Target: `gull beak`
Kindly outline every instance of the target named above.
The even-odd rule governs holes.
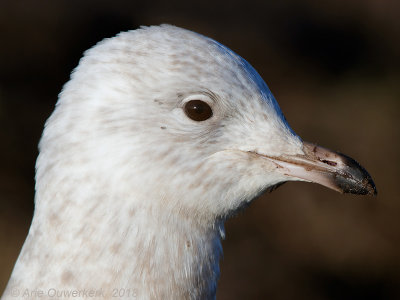
[[[298,180],[317,183],[342,193],[348,193],[366,195],[376,195],[377,191],[374,183],[368,172],[357,162],[353,159],[345,155],[304,141],[303,146],[303,155],[283,156],[277,157],[266,157],[275,163],[277,167],[277,171],[294,180]]]

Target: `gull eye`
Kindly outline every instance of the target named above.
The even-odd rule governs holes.
[[[195,121],[204,121],[208,119],[213,115],[211,107],[206,102],[199,100],[190,100],[185,104],[184,109],[185,114],[191,119]]]

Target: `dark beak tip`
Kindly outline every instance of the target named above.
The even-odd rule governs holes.
[[[367,184],[366,184],[368,191],[367,195],[371,196],[375,196],[374,197],[378,194],[376,186],[370,175],[367,172],[368,177],[366,178]]]
[[[377,191],[376,187],[372,181],[371,181],[366,184],[360,183],[361,182],[354,183],[356,182],[352,182],[350,183],[347,179],[344,183],[342,180],[338,180],[337,183],[338,187],[340,188],[340,192],[344,193],[357,194],[355,195],[377,196]]]
[[[377,189],[373,181],[371,179],[370,186],[371,189],[369,194],[368,192],[368,195],[376,197],[378,193],[377,190]]]
[[[361,188],[365,190],[365,194],[362,195],[373,196],[375,197],[378,194],[376,186],[372,178],[369,174],[364,168],[360,166],[361,167],[365,177],[363,179],[361,183]]]
[[[362,177],[345,178],[345,180],[342,180],[339,184],[339,185],[343,190],[344,193],[349,193],[361,195],[373,196],[377,196],[377,189],[374,182],[371,177],[366,170],[361,167],[362,169]]]
[[[350,157],[340,153],[344,159],[346,163],[347,167],[344,171],[343,177],[341,176],[336,177],[337,185],[342,189],[343,193],[349,193],[361,195],[373,196],[377,196],[377,189],[375,184],[372,178],[366,169],[363,167],[356,161]]]
[[[377,189],[375,184],[368,172],[363,168],[363,173],[365,177],[363,179],[359,185],[362,192],[362,193],[359,194],[370,196],[377,196]]]

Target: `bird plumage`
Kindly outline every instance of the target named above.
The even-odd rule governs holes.
[[[103,41],[87,51],[60,94],[55,110],[47,122],[40,143],[40,153],[37,161],[35,211],[31,227],[3,298],[8,299],[10,290],[17,288],[21,291],[25,289],[90,290],[100,291],[110,299],[115,289],[132,289],[138,299],[214,299],[219,271],[218,263],[222,252],[220,240],[224,233],[223,222],[232,214],[268,188],[288,180],[308,180],[288,172],[274,157],[301,157],[305,155],[304,143],[290,128],[268,87],[255,70],[242,58],[226,47],[211,39],[187,30],[167,25],[140,28]],[[199,122],[188,118],[183,108],[189,100],[201,100],[212,108],[212,118]]]

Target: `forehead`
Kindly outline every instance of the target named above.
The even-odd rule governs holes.
[[[190,31],[172,26],[164,25],[165,26],[149,27],[123,33],[115,38],[109,39],[101,43],[86,54],[86,60],[102,61],[104,70],[124,75],[133,89],[145,91],[152,95],[169,96],[165,94],[179,92],[184,93],[210,91],[221,96],[221,98],[247,101],[255,98],[275,110],[279,110],[266,84],[252,66],[245,60],[228,48],[212,39]]]
[[[261,80],[254,69],[243,59],[228,48],[211,39],[196,33],[183,29],[165,25],[156,27],[150,27],[123,33],[116,37],[104,41],[88,51],[87,56],[99,58],[118,63],[120,67],[124,65],[130,68],[131,72],[137,70],[143,75],[150,73],[155,77],[159,76],[182,77],[179,79],[193,79],[201,82],[219,79],[228,83],[232,83],[236,85],[251,86],[255,83],[258,88],[257,83]]]

